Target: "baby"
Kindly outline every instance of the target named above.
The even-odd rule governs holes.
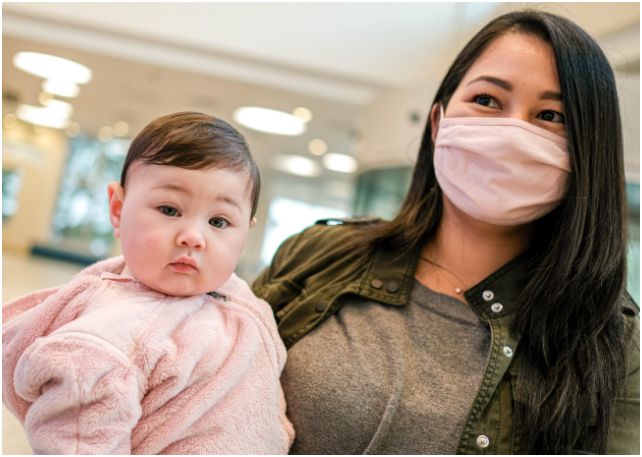
[[[224,121],[200,113],[182,112],[155,119],[134,138],[124,164],[120,184],[113,182],[108,186],[109,210],[115,236],[120,238],[123,255],[88,266],[63,287],[35,292],[7,304],[3,309],[3,402],[24,424],[31,445],[37,454],[286,454],[293,439],[293,429],[285,415],[285,403],[279,380],[286,356],[269,305],[253,295],[246,283],[234,273],[256,211],[260,185],[259,173],[242,135]]]

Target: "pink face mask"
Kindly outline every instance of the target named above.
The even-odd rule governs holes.
[[[537,219],[553,210],[565,196],[570,168],[570,161],[565,138],[521,120],[509,118],[486,118],[472,117],[444,118],[442,110],[439,128],[435,143],[434,164],[437,179],[442,190],[450,201],[463,212],[474,218],[491,224],[507,226],[523,224]]]

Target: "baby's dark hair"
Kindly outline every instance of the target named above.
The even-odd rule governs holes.
[[[128,170],[133,163],[140,160],[145,164],[167,165],[194,170],[210,168],[224,168],[248,172],[251,188],[252,218],[256,211],[260,190],[260,176],[259,171],[251,155],[245,139],[236,129],[226,122],[215,117],[196,112],[178,112],[155,119],[140,131],[130,145],[121,174],[121,186],[125,187]]]

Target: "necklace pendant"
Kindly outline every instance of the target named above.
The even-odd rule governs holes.
[[[458,294],[461,294],[462,293],[462,289],[457,287],[457,288],[454,289],[454,292]]]

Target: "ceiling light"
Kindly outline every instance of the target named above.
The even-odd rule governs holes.
[[[50,110],[62,116],[70,117],[73,112],[73,106],[67,102],[59,100],[52,99],[43,103],[46,109]]]
[[[295,109],[294,109],[292,113],[295,116],[301,119],[304,123],[308,123],[312,118],[312,114],[310,110],[304,107],[299,107]]]
[[[234,119],[240,124],[251,129],[264,132],[276,134],[293,136],[302,134],[306,129],[305,124],[300,118],[291,114],[285,112],[259,107],[240,107],[235,110],[233,114]]]
[[[277,155],[272,162],[273,167],[278,170],[301,176],[312,177],[318,176],[321,172],[319,164],[313,160],[308,158],[296,155]]]
[[[46,92],[55,95],[63,97],[70,98],[76,97],[79,93],[80,89],[78,85],[72,81],[60,80],[45,80],[42,85],[42,89]]]
[[[47,107],[41,107],[29,105],[20,105],[17,109],[17,117],[24,121],[37,125],[59,129],[63,129],[67,127],[69,123],[69,119],[68,116],[62,115],[58,112]]]
[[[334,171],[345,173],[351,173],[357,170],[357,161],[351,156],[343,154],[335,153],[331,152],[322,157],[322,161],[323,165],[328,169]]]
[[[127,122],[123,121],[119,121],[114,124],[113,129],[114,135],[118,137],[126,137],[129,132],[129,126]]]
[[[98,131],[98,135],[97,133],[98,139],[102,142],[107,142],[111,140],[113,138],[114,134],[113,130],[111,126],[102,126]]]
[[[308,149],[311,154],[319,156],[325,154],[327,151],[327,144],[321,139],[312,139],[308,144]]]
[[[14,55],[13,62],[16,67],[31,74],[47,79],[70,81],[79,84],[84,84],[90,81],[92,77],[92,73],[89,68],[76,62],[55,56],[41,53],[31,52],[19,52]]]

